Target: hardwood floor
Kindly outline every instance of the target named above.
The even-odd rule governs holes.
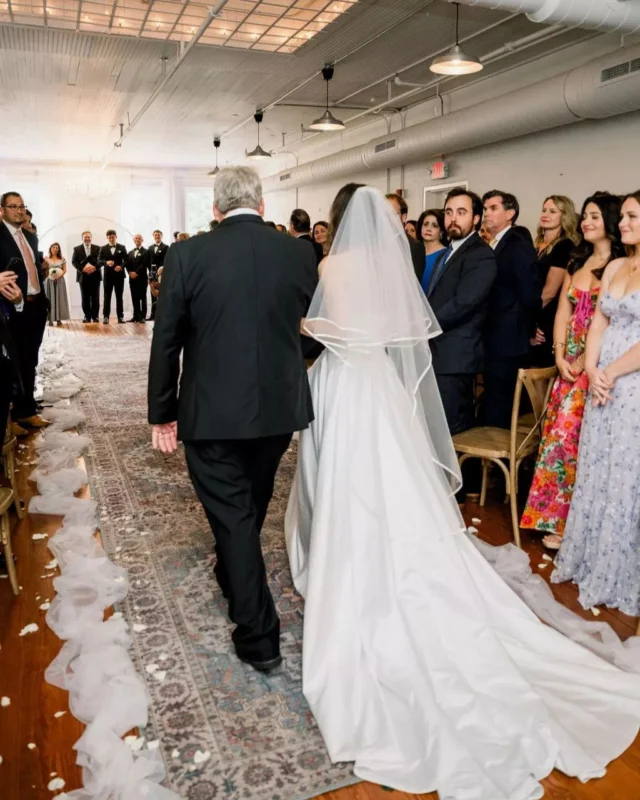
[[[13,521],[13,542],[21,593],[16,599],[4,574],[0,582],[0,697],[8,697],[11,705],[0,708],[0,799],[9,800],[43,800],[53,795],[46,787],[55,772],[66,781],[65,792],[82,786],[72,746],[82,733],[82,725],[68,712],[68,694],[44,682],[44,671],[60,649],[60,642],[47,626],[40,605],[53,598],[52,578],[45,576],[45,567],[52,559],[46,539],[32,540],[33,533],[54,533],[61,523],[58,517],[26,516],[22,522]],[[546,797],[555,800],[640,800],[640,736],[624,756],[611,765],[605,778],[584,785],[555,771],[545,783]],[[493,544],[502,544],[512,539],[508,507],[503,505],[499,493],[493,493],[484,509],[469,503],[464,511],[467,524],[473,517],[482,520],[477,526],[483,539]],[[76,336],[151,336],[152,325],[89,324],[73,321],[48,330],[48,334],[70,342]],[[436,795],[409,795],[366,783],[322,795],[323,800],[405,800],[410,797],[436,800]],[[26,479],[33,468],[33,441],[30,436],[18,457],[22,464],[19,477],[22,496],[27,503],[35,488]],[[621,637],[626,638],[635,632],[636,620],[622,614],[603,609],[599,619],[610,623]],[[533,569],[547,579],[551,568],[539,569],[544,551],[537,538],[522,531],[523,547],[531,555]],[[592,615],[583,611],[577,603],[577,594],[573,585],[552,586],[555,596],[568,607],[591,619]],[[40,627],[37,633],[19,637],[20,630],[34,621]],[[54,716],[61,711],[67,712],[62,716]]]

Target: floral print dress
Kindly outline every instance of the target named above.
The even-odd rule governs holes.
[[[573,384],[558,376],[553,387],[546,415],[533,481],[521,522],[521,527],[559,535],[563,534],[574,488],[580,434],[588,389],[587,373],[583,372]],[[567,293],[574,310],[567,326],[565,358],[571,364],[584,355],[587,333],[596,307],[599,287],[584,292],[571,284]]]

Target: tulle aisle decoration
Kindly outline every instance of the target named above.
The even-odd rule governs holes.
[[[57,343],[45,343],[40,371],[44,401],[54,404],[48,415],[53,423],[36,443],[37,465],[29,479],[36,482],[40,495],[31,498],[29,513],[63,515],[62,526],[48,542],[61,573],[53,582],[56,595],[46,615],[47,624],[65,644],[44,674],[48,683],[69,691],[69,705],[74,716],[88,727],[74,746],[82,771],[84,788],[68,792],[66,797],[82,800],[174,800],[179,796],[160,785],[165,775],[164,765],[158,749],[133,751],[122,737],[133,728],[144,728],[147,724],[150,699],[143,681],[137,673],[129,654],[132,641],[127,623],[118,615],[104,622],[104,611],[127,596],[129,585],[126,570],[109,559],[95,535],[98,524],[97,505],[94,500],[76,498],[75,493],[88,483],[87,473],[78,464],[78,458],[91,444],[90,438],[67,431],[84,421],[84,414],[70,403],[70,399],[82,389],[82,383],[67,366],[61,346]]]

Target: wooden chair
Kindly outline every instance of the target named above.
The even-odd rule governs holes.
[[[505,476],[507,496],[510,502],[514,539],[517,546],[521,547],[518,509],[517,505],[518,471],[523,459],[537,452],[540,441],[542,425],[548,401],[557,372],[555,367],[537,369],[519,370],[512,410],[511,428],[477,427],[453,436],[453,443],[461,466],[469,457],[482,459],[482,482],[480,505],[485,505],[488,476],[490,463],[497,464]],[[520,417],[520,409],[523,386],[529,397],[534,412]]]
[[[3,547],[10,581],[14,594],[18,595],[20,591],[15,568],[11,543],[11,534],[9,516],[9,509],[14,501],[12,489],[8,488],[0,488],[0,543]]]
[[[17,479],[16,460],[15,456],[17,447],[17,438],[12,434],[10,421],[6,428],[5,436],[2,449],[2,463],[4,474],[11,484],[13,502],[18,518],[22,520],[24,513],[18,489]]]

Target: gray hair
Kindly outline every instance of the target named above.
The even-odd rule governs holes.
[[[256,171],[250,167],[225,167],[216,175],[214,189],[215,203],[220,213],[225,214],[237,208],[249,208],[257,210],[262,200],[262,187],[260,179]]]

